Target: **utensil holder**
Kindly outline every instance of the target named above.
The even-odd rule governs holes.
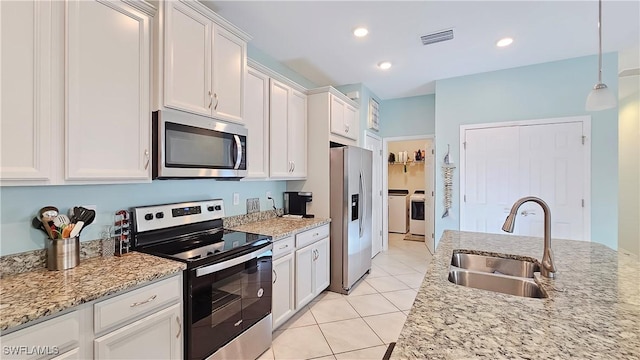
[[[79,236],[63,239],[46,239],[46,259],[47,269],[52,270],[64,270],[72,268],[78,265],[80,261],[80,249]]]

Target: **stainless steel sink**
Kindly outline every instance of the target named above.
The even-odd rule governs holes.
[[[450,270],[448,280],[455,284],[478,289],[486,290],[524,297],[535,298],[546,298],[547,296],[534,281],[527,279],[484,273],[462,270]]]
[[[454,253],[450,264],[459,268],[488,273],[493,273],[526,278],[533,278],[533,272],[540,272],[540,266],[536,263],[528,261],[496,257],[462,253]]]

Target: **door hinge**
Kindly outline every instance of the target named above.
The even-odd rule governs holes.
[[[581,201],[581,205],[584,209],[585,205],[585,202],[583,198]]]
[[[582,145],[584,145],[586,140],[586,136],[584,135],[581,137]]]
[[[431,149],[431,154],[434,155],[434,149]]]
[[[466,151],[466,148],[467,142],[465,142],[467,141],[463,142],[463,147]]]
[[[434,233],[432,233],[431,236],[432,239],[435,238]]]
[[[431,191],[431,195],[433,198],[434,194],[434,191]]]
[[[466,202],[466,195],[463,196],[463,201]]]
[[[379,150],[380,157],[381,155],[382,157],[383,152],[382,154],[382,150]]]

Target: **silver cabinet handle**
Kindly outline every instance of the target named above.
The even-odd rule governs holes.
[[[279,247],[278,250],[280,250],[288,248],[288,244],[286,244],[284,245]]]
[[[349,131],[349,126],[347,125],[345,125],[345,132],[348,133]]]
[[[146,170],[147,170],[149,165],[150,159],[149,150],[147,149],[146,148],[144,154],[146,158],[146,162],[144,168]]]
[[[289,172],[292,172],[293,171],[292,167],[293,169],[293,162],[291,161],[289,161]]]
[[[274,279],[272,283],[275,284],[277,281],[277,273],[273,268],[272,272],[274,276]]]
[[[296,171],[295,170],[295,163],[296,162],[292,161],[292,172]]]
[[[179,338],[181,334],[182,330],[182,325],[180,319],[179,315],[178,317],[177,315],[176,320],[178,324],[178,334],[177,332],[176,338]]]
[[[216,93],[213,94],[213,95],[216,100],[216,102],[214,106],[214,110],[218,110],[217,109],[219,102],[218,98]]]
[[[208,91],[208,94],[210,98],[210,102],[208,106],[209,110],[211,107],[213,102],[212,93],[211,91]]]
[[[144,301],[140,302],[136,302],[130,305],[130,307],[134,307],[142,305],[150,302],[156,299],[157,295],[153,295],[148,299]]]

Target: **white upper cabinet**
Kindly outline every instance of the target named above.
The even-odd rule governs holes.
[[[242,123],[244,119],[244,90],[246,74],[246,43],[249,37],[201,4],[196,2],[165,1],[164,6],[164,79],[164,106],[228,121]],[[227,29],[233,28],[233,32]]]
[[[53,89],[51,84],[52,30],[51,5],[50,1],[0,1],[1,62],[0,75],[1,88],[0,107],[1,111],[0,120],[0,180],[39,181],[46,184],[51,178],[51,164],[52,154],[51,141],[52,115],[51,93]]]
[[[247,148],[247,169],[249,178],[267,178],[269,175],[269,77],[255,69],[249,67],[245,87],[245,112],[244,116],[250,142],[250,144]]]
[[[358,135],[357,110],[352,106],[348,104],[343,100],[332,94],[330,94],[330,131],[334,134],[349,138],[357,141]]]
[[[212,65],[211,49],[213,24],[211,20],[190,7],[178,1],[165,2],[165,51],[164,94],[165,106],[170,107],[208,116],[212,115],[211,73]]]
[[[307,124],[306,95],[281,82],[271,79],[270,86],[270,174],[271,178],[290,178],[301,179],[306,177],[307,171]]]
[[[66,109],[65,128],[66,180],[150,180],[150,76],[151,16],[135,7],[122,2],[68,1],[66,18]]]

